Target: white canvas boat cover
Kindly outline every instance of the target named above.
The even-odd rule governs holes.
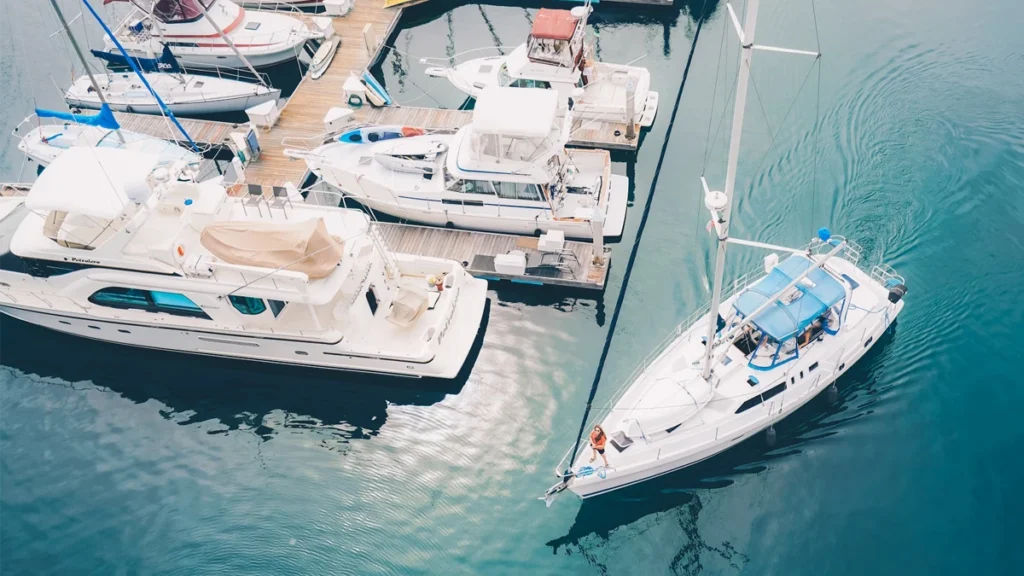
[[[62,152],[42,173],[31,188],[26,200],[26,205],[30,210],[42,212],[57,211],[108,220],[116,219],[131,201],[130,197],[140,196],[140,189],[148,190],[147,179],[159,161],[157,155],[135,151],[111,148],[73,146]]]
[[[392,303],[392,307],[387,319],[392,322],[402,327],[406,327],[412,324],[428,307],[428,302],[426,290],[402,287],[397,290]]]
[[[473,114],[473,131],[482,134],[498,134],[512,137],[535,138],[544,138],[552,129],[558,108],[558,92],[554,90],[535,88],[489,87],[483,91],[477,99]]]
[[[320,219],[284,223],[239,221],[215,223],[207,226],[200,237],[201,245],[223,261],[233,264],[275,269],[284,269],[305,273],[312,279],[321,279],[329,275],[337,266],[344,254],[342,240],[329,234],[324,221]]]

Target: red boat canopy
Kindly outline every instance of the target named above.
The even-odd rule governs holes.
[[[542,8],[537,12],[532,27],[531,36],[540,39],[563,40],[571,40],[579,20],[567,10],[546,9]]]

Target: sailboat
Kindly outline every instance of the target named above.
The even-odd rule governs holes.
[[[0,313],[70,335],[119,344],[193,354],[308,367],[447,379],[457,376],[468,358],[481,326],[487,298],[487,281],[471,277],[457,261],[389,251],[382,232],[360,211],[303,203],[297,189],[286,187],[287,201],[252,204],[250,200],[229,196],[223,176],[199,183],[183,163],[161,167],[155,155],[120,149],[76,148],[61,155],[34,183],[22,203],[12,199],[9,216],[0,222],[14,233],[0,238]]]
[[[860,247],[852,240],[821,229],[808,246],[795,249],[730,237],[729,229],[751,59],[755,49],[817,55],[818,53],[754,45],[754,33],[759,0],[749,0],[743,29],[731,5],[726,5],[742,46],[724,191],[711,191],[703,178],[706,202],[718,240],[712,304],[681,325],[637,369],[597,423],[604,433],[591,426],[599,443],[604,435],[606,453],[601,460],[589,450],[570,449],[555,473],[563,479],[547,491],[546,500],[567,489],[586,499],[688,467],[716,455],[771,427],[829,387],[871,349],[904,308],[905,280],[887,265],[860,266]],[[771,250],[762,268],[736,281],[728,292],[722,290],[726,248],[730,244]]]
[[[311,171],[330,185],[370,208],[396,217],[426,224],[504,233],[540,235],[551,230],[561,230],[567,237],[592,239],[595,233],[614,238],[622,234],[628,202],[628,177],[611,173],[610,154],[603,150],[565,149],[572,123],[571,111],[553,90],[492,88],[482,94],[473,112],[473,122],[452,134],[437,133],[417,135],[418,130],[394,126],[347,132],[312,151],[284,150],[287,156],[304,159]]]
[[[122,129],[110,109],[104,105],[97,114],[78,114],[38,109],[15,128],[13,135],[19,138],[18,149],[24,153],[28,159],[41,167],[46,167],[64,152],[72,148],[83,147],[118,148],[154,154],[162,165],[183,161],[193,165],[202,161],[201,155],[175,143],[155,137]],[[34,123],[35,127],[22,132],[23,128]],[[41,119],[48,119],[51,123],[42,123]]]
[[[104,0],[104,5],[116,2],[131,2],[135,7],[113,32],[132,58],[144,58],[160,52],[163,46],[169,46],[177,59],[188,68],[242,68],[247,66],[245,59],[254,67],[265,67],[293,60],[300,56],[307,41],[321,39],[334,33],[327,18],[328,31],[313,30],[302,20],[291,15],[261,11],[250,11],[228,0],[157,0],[149,8],[143,0]],[[108,35],[104,39],[106,52],[117,58],[119,54],[112,37]]]
[[[507,55],[471,59],[452,67],[440,66],[428,67],[424,72],[430,76],[447,78],[455,87],[473,97],[477,97],[486,89],[497,86],[552,89],[558,92],[561,98],[573,98],[575,116],[580,119],[624,123],[632,119],[643,127],[651,127],[657,112],[659,97],[657,92],[650,89],[651,74],[645,67],[605,63],[595,60],[592,47],[586,42],[586,24],[592,9],[589,0],[585,5],[568,10],[542,8],[535,15],[527,42],[520,45]]]
[[[140,67],[147,71],[142,73],[150,87],[158,93],[168,108],[176,115],[190,116],[239,112],[268,101],[280,99],[281,90],[263,85],[223,78],[184,73],[168,47],[164,46],[163,51],[158,59],[137,59]],[[150,93],[148,87],[133,73],[108,73],[94,76],[107,103],[113,110],[145,114],[161,114],[163,109]],[[65,93],[65,100],[69,106],[76,108],[99,109],[103,101],[93,86],[90,75],[83,75],[76,79]]]

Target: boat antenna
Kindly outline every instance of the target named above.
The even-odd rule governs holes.
[[[70,29],[69,25],[63,14],[63,13],[56,0],[49,0],[51,5],[66,33],[91,82],[93,88],[97,94],[102,104],[109,107],[103,92],[100,87],[93,73],[91,68],[87,62],[74,35]],[[125,144],[126,141],[119,127],[115,131],[121,144]]]
[[[210,24],[236,55],[246,66],[260,84],[266,87],[268,87],[262,76],[256,70],[249,61],[237,48],[233,42],[223,31],[213,18],[209,14],[207,9],[203,2],[197,2],[196,4],[202,12],[206,21]],[[245,8],[238,6],[238,9],[244,12]]]
[[[91,5],[88,0],[82,0],[83,3],[103,29],[106,34],[116,46],[129,65],[157,102],[166,115],[184,136],[194,152],[200,152],[199,148],[171,111],[156,92],[151,86],[139,68],[137,63],[129,56],[117,37],[109,28],[103,20]],[[55,0],[51,0],[51,3],[55,3]]]
[[[708,207],[718,216],[714,221],[714,226],[717,233],[717,251],[711,305],[708,318],[708,331],[706,337],[702,373],[702,377],[706,380],[710,379],[712,350],[718,323],[717,318],[721,301],[722,287],[729,226],[736,176],[752,56],[754,36],[759,0],[748,0],[745,21],[742,29],[731,4],[727,2],[726,6],[741,43],[741,55],[738,74],[724,192],[710,192],[703,178]]]

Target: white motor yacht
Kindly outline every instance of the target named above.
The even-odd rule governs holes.
[[[158,0],[150,6],[142,0],[104,0],[104,4],[115,2],[131,2],[135,7],[113,32],[129,55],[134,58],[150,58],[166,45],[186,68],[245,68],[248,63],[255,67],[265,67],[292,60],[300,56],[307,41],[332,36],[334,31],[328,18],[309,18],[315,25],[311,28],[301,19],[290,14],[248,10],[228,0]],[[105,51],[117,59],[122,57],[112,39],[108,35],[104,38]],[[228,43],[228,38],[243,58],[239,57]],[[204,10],[215,23],[216,27],[204,16]]]
[[[602,150],[565,150],[572,121],[566,105],[553,90],[496,88],[483,92],[473,113],[473,122],[455,133],[402,137],[397,129],[387,132],[396,136],[373,143],[354,144],[347,132],[311,152],[286,150],[286,155],[305,159],[311,171],[323,180],[368,207],[395,217],[432,225],[517,234],[537,234],[559,229],[568,237],[590,239],[598,229],[603,236],[617,237],[622,233],[627,205],[628,177],[611,174],[610,153]]]
[[[453,378],[459,373],[479,332],[486,301],[486,282],[469,276],[457,261],[389,252],[381,232],[360,211],[304,204],[294,187],[274,202],[230,197],[221,178],[196,184],[178,167],[160,168],[155,155],[117,149],[74,148],[57,158],[33,185],[24,200],[17,227],[0,256],[0,311],[21,320],[78,336],[139,347],[274,363],[420,377]]]
[[[586,38],[586,24],[591,8],[588,1],[587,6],[575,8],[571,11],[542,8],[536,13],[528,40],[507,55],[477,58],[449,67],[427,67],[427,75],[446,78],[458,89],[474,97],[479,97],[484,90],[497,86],[553,89],[564,98],[573,98],[573,113],[578,119],[624,123],[631,119],[643,127],[652,126],[658,107],[658,93],[650,89],[650,72],[642,67],[596,62]]]
[[[190,116],[241,112],[251,107],[280,98],[281,90],[259,84],[230,79],[182,73],[169,49],[165,46],[163,55],[157,62],[158,72],[142,72],[145,80],[173,114],[180,116]],[[103,97],[111,109],[118,111],[147,114],[161,114],[163,110],[157,101],[137,75],[129,72],[94,75]],[[77,108],[101,109],[102,101],[88,74],[77,78],[65,94],[65,100],[69,106]]]
[[[772,439],[774,423],[788,416],[829,387],[876,344],[904,307],[905,280],[884,263],[868,269],[860,267],[860,246],[823,228],[807,248],[795,249],[738,239],[728,235],[752,53],[758,0],[748,0],[745,28],[741,31],[733,7],[727,5],[740,37],[742,63],[739,68],[725,191],[711,191],[703,178],[705,200],[718,241],[712,303],[682,324],[635,371],[595,424],[584,429],[605,452],[572,448],[556,471],[563,480],[548,490],[546,500],[566,488],[586,499],[678,470],[714,456],[767,429]],[[731,290],[723,293],[726,247],[730,244],[772,250],[760,269],[734,282]],[[814,52],[786,50],[814,56]]]

